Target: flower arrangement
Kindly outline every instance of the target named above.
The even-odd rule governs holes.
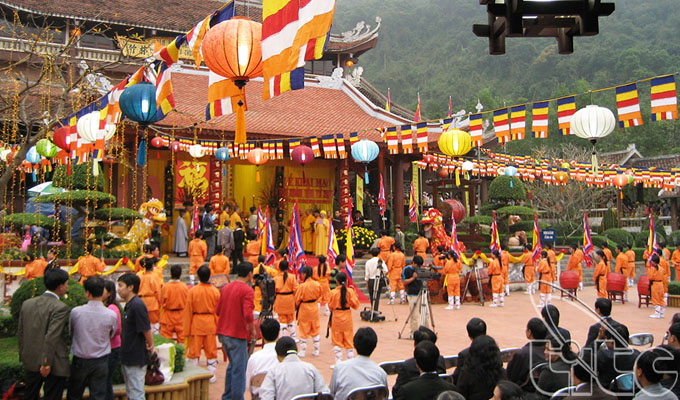
[[[353,241],[353,245],[355,249],[368,250],[373,244],[377,238],[377,234],[373,231],[364,227],[355,226],[352,227],[354,236]],[[340,229],[336,234],[339,250],[344,253],[346,246],[346,236],[347,232],[346,229]]]

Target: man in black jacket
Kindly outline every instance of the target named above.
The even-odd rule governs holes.
[[[506,367],[508,379],[521,387],[526,392],[534,392],[534,385],[529,375],[532,369],[539,364],[546,362],[545,353],[545,339],[547,335],[547,329],[543,321],[537,318],[533,318],[528,321],[526,332],[526,336],[530,341],[516,353]]]
[[[439,394],[445,391],[455,391],[456,387],[451,383],[439,378],[437,370],[440,357],[440,353],[435,344],[428,340],[424,340],[417,345],[414,351],[414,357],[418,368],[420,372],[420,376],[406,384],[400,392],[394,396],[395,400],[403,399],[414,400],[435,400]]]
[[[392,389],[392,394],[395,399],[396,397],[406,384],[417,378],[421,373],[419,369],[415,358],[409,358],[398,368],[398,375],[395,384]],[[417,345],[424,341],[429,341],[434,344],[437,340],[437,335],[431,330],[424,326],[420,326],[416,332],[414,332],[414,346],[417,347]],[[437,373],[445,374],[446,372],[444,357],[439,356],[436,369]]]
[[[589,327],[587,339],[584,348],[589,348],[595,351],[604,338],[604,331],[609,328],[606,327],[618,323],[611,318],[612,302],[606,298],[598,298],[595,303],[595,311],[601,316],[600,321],[594,324]]]
[[[245,233],[242,228],[242,224],[239,222],[235,223],[236,228],[233,232],[234,248],[232,252],[233,265],[236,266],[243,262],[243,243],[245,240]]]
[[[214,218],[214,210],[210,204],[206,204],[204,208],[205,208],[205,212],[202,217],[201,226],[203,233],[204,239],[207,245],[207,252],[206,261],[209,261],[214,254],[215,245],[216,241],[216,234]]]
[[[476,317],[469,320],[466,326],[466,329],[471,342],[476,338],[483,335],[486,335],[487,329],[486,323],[481,319]],[[453,383],[457,384],[461,369],[464,364],[465,359],[469,352],[469,346],[459,352],[457,359],[456,366],[453,375]]]
[[[640,353],[639,351],[628,346],[629,338],[629,330],[624,324],[616,323],[612,325],[612,330],[608,329],[604,331],[606,342],[606,349],[602,349],[597,352],[597,365],[598,379],[602,388],[609,388],[612,380],[621,374],[633,372],[635,363]]]
[[[541,311],[541,315],[546,324],[548,329],[548,333],[547,338],[554,337],[563,343],[568,343],[571,339],[570,332],[566,329],[559,326],[560,317],[560,313],[558,308],[551,304],[547,304]]]

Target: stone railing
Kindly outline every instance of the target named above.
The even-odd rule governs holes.
[[[5,37],[0,37],[0,51],[17,52],[39,54],[49,54],[54,55],[63,51],[64,45],[60,43],[35,42]],[[115,62],[123,59],[122,54],[119,50],[114,50],[80,47],[74,47],[72,57],[81,60],[101,62]]]

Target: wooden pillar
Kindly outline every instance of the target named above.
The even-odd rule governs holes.
[[[487,202],[488,202],[488,183],[486,180],[482,180],[481,184],[480,185],[480,193],[481,203],[483,204]]]
[[[394,189],[392,194],[393,198],[393,206],[394,224],[398,224],[403,227],[404,225],[404,165],[402,156],[397,156],[395,168],[393,170],[393,179],[392,186]]]
[[[678,198],[676,197],[670,199],[671,222],[671,226],[673,231],[679,230],[678,229]]]
[[[383,179],[386,179],[385,172],[385,162],[384,153],[381,151],[378,156],[378,168],[379,174],[381,174],[383,175]]]

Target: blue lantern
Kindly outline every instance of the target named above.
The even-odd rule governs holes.
[[[30,148],[26,154],[25,158],[29,163],[33,164],[37,164],[41,162],[41,156],[39,155],[35,146],[34,146]]]
[[[148,82],[141,82],[134,85],[127,87],[120,96],[119,102],[122,113],[128,118],[145,128],[150,124],[158,121],[156,98],[156,86]],[[138,165],[143,166],[146,162],[146,140],[141,140],[138,148],[137,161]]]
[[[514,187],[513,180],[512,178],[517,175],[517,168],[513,166],[509,166],[505,168],[505,175],[509,177],[510,177],[510,182],[509,186],[512,188]]]
[[[351,146],[351,152],[352,156],[356,161],[361,162],[365,164],[365,181],[368,185],[369,179],[367,169],[367,165],[371,162],[376,159],[379,153],[379,148],[377,144],[369,140],[363,139],[356,143]]]
[[[215,153],[215,157],[220,161],[229,161],[230,157],[229,152],[227,147],[222,147],[217,149]]]

